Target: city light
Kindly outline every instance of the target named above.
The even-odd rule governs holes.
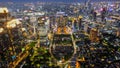
[[[74,1],[70,0],[69,1],[65,0],[55,0],[47,0],[43,1],[39,0],[33,2],[32,0],[26,1],[22,0],[18,1],[19,0],[14,0],[15,2],[4,0],[4,2],[0,0],[0,68],[120,68],[120,3],[115,0],[82,0],[78,0]]]
[[[17,19],[15,20],[14,20],[18,26],[19,25],[22,23]]]
[[[21,28],[22,32],[23,31],[27,30],[25,28]]]
[[[8,9],[3,7],[4,8],[0,8],[0,13],[8,13],[9,12]]]
[[[0,28],[0,33],[1,33],[5,30],[3,28]]]
[[[8,22],[7,23],[6,27],[9,28],[14,28],[22,23],[17,19],[14,19]]]
[[[14,23],[9,23],[5,26],[8,28],[15,28],[16,26],[16,24]]]

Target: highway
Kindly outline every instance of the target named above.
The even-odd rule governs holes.
[[[33,47],[29,46],[33,44],[34,43],[29,43],[24,47],[25,49],[25,51],[24,52],[20,52],[17,56],[17,57],[14,61],[9,63],[8,67],[11,68],[16,68],[17,65],[30,54],[29,50]],[[35,46],[35,43],[34,44]]]

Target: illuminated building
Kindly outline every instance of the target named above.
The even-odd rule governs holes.
[[[98,30],[94,28],[92,30],[91,28],[90,35],[90,40],[93,42],[98,42],[99,38],[98,40]]]
[[[68,18],[66,14],[64,13],[66,12],[57,12],[56,15],[56,21],[57,25],[64,26],[66,26],[67,21],[68,23]]]
[[[74,68],[80,68],[81,65],[80,64],[77,60],[76,63],[76,67]]]
[[[79,30],[81,28],[82,24],[82,18],[84,17],[80,16],[79,16],[78,20],[79,18]]]
[[[117,31],[117,35],[119,38],[120,34],[120,26]]]
[[[77,29],[77,25],[78,23],[76,19],[73,20],[73,25],[75,29]]]
[[[1,39],[0,43],[2,43],[0,45],[2,49],[0,49],[1,53],[2,51],[3,56],[2,57],[6,58],[1,60],[5,62],[7,62],[5,61],[10,62],[16,58],[14,57],[16,54],[16,46],[15,45],[17,44],[14,43],[16,40],[17,37],[17,40],[19,35],[18,28],[21,27],[21,22],[17,19],[12,19],[10,16],[10,14],[7,8],[3,7],[4,8],[0,8],[0,41]]]
[[[8,20],[9,14],[9,13],[8,9],[4,7],[0,7],[0,21],[1,23],[0,24]]]
[[[72,29],[68,29],[70,28],[66,26],[68,22],[68,18],[64,12],[57,12],[56,15],[57,30],[56,33],[59,34],[70,34],[71,30]]]

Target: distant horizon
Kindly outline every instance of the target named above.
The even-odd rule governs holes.
[[[78,2],[85,2],[89,0],[0,0],[0,2],[63,2],[67,3]],[[95,2],[108,1],[120,1],[120,0],[91,0],[91,2]]]

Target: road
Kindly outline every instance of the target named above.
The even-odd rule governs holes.
[[[30,54],[29,50],[33,47],[29,46],[33,44],[31,43],[30,43],[26,45],[25,48],[26,50],[24,52],[20,52],[17,56],[17,59],[16,57],[15,61],[9,63],[8,67],[10,68],[14,68],[24,59]],[[34,43],[34,45],[35,45],[35,44]]]

